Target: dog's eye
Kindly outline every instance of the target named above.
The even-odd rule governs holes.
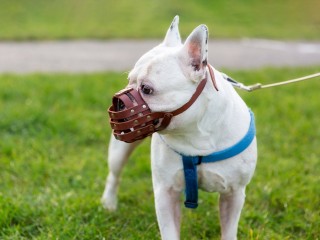
[[[140,88],[143,94],[149,95],[153,93],[153,88],[147,85],[142,84]]]

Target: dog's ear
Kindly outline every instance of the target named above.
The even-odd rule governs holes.
[[[181,45],[181,40],[178,26],[179,24],[179,15],[175,16],[166,34],[165,38],[163,42],[164,45],[170,47],[174,47],[180,45]]]
[[[195,81],[201,80],[203,78],[206,71],[207,62],[208,54],[208,29],[206,25],[200,25],[192,31],[192,32],[188,37],[184,45],[181,50],[180,55],[184,64],[188,68],[186,68],[189,72],[191,79]]]

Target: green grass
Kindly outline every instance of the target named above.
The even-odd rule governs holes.
[[[159,239],[153,200],[149,158],[149,140],[145,141],[133,155],[124,171],[119,197],[119,210],[113,214],[106,211],[99,205],[107,172],[106,158],[108,141],[110,133],[106,110],[113,93],[125,85],[125,74],[102,73],[89,75],[0,75],[0,239]],[[320,83],[318,78],[307,82],[273,89],[241,94],[255,113],[257,123],[259,150],[258,166],[252,182],[247,188],[247,200],[242,215],[239,228],[239,239],[320,239],[320,187],[319,183],[320,145],[319,111],[320,107],[319,95]],[[217,194],[200,192],[200,207],[195,211],[183,209],[182,239],[218,239],[220,232],[217,205]],[[319,71],[320,67],[295,69],[268,69],[253,71],[226,71],[232,76],[248,84],[258,82],[266,83],[292,78]]]
[[[162,38],[172,19],[178,13],[181,18],[180,28],[183,36],[187,35],[198,25],[204,23],[208,25],[212,36],[216,38],[228,38],[251,37],[285,39],[297,39],[320,40],[320,2],[316,0],[272,0],[266,1],[252,0],[244,1],[232,0],[228,1],[220,0],[210,1],[200,0],[196,1],[186,0],[144,0],[134,1],[120,0],[116,1],[104,0],[56,0],[52,1],[44,0],[2,0],[0,7],[0,40],[48,39],[99,38],[103,39],[118,38]]]

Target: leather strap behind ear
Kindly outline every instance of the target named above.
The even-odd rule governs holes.
[[[174,116],[178,115],[187,110],[197,99],[202,92],[205,86],[207,81],[207,77],[205,77],[199,84],[195,92],[192,96],[189,101],[179,108],[172,112],[170,113]]]
[[[212,66],[209,64],[207,65],[208,67],[211,79],[215,89],[217,90],[215,91],[219,91],[217,86],[214,73],[212,69]]]

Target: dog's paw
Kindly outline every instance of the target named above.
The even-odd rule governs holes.
[[[106,196],[104,195],[101,199],[101,203],[106,210],[111,211],[115,211],[117,208],[117,197],[115,196]]]

